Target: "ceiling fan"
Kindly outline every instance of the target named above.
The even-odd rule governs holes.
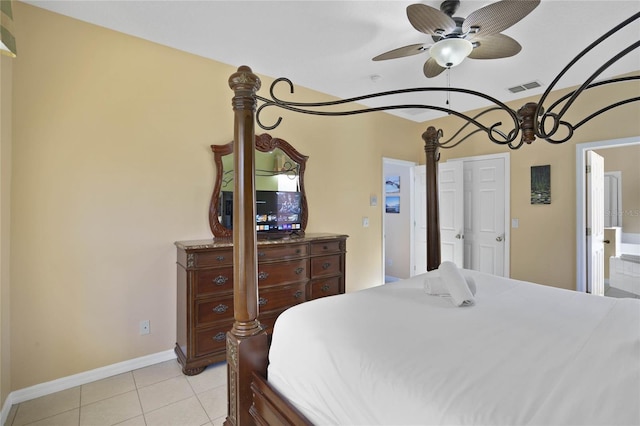
[[[429,78],[437,76],[446,69],[458,65],[467,57],[474,59],[493,59],[513,56],[521,50],[521,46],[515,39],[500,33],[525,17],[538,6],[541,0],[504,0],[493,3],[474,11],[467,18],[453,17],[460,4],[460,0],[444,0],[440,6],[440,10],[424,4],[413,4],[407,7],[407,15],[410,22],[416,30],[431,36],[433,43],[413,44],[388,51],[373,58],[376,61],[392,59],[415,55],[427,51],[430,55],[423,68],[424,75]]]

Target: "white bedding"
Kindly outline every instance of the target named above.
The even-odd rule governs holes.
[[[474,276],[477,288],[474,306],[456,307],[446,298],[425,294],[422,276],[353,293],[320,299],[290,308],[279,317],[274,328],[268,373],[269,382],[279,390],[315,424],[370,425],[436,424],[441,425],[640,425],[640,300],[606,298],[497,277],[472,271],[463,271]]]

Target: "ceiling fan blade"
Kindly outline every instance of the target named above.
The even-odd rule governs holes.
[[[452,32],[456,27],[455,21],[441,11],[432,7],[422,4],[413,4],[407,7],[407,15],[410,22],[415,29],[423,33],[431,35],[439,34],[439,30],[443,31],[446,34]]]
[[[539,4],[541,0],[503,0],[488,5],[473,12],[467,17],[463,23],[462,28],[464,34],[473,27],[479,27],[478,35],[483,37],[487,35],[499,33],[510,27],[525,17],[535,9]]]
[[[510,37],[503,34],[491,34],[491,35],[475,38],[471,41],[479,43],[479,46],[475,47],[469,55],[468,57],[474,59],[493,59],[510,57],[515,55],[521,51],[522,47],[517,41]]]
[[[435,59],[434,59],[430,57],[425,63],[423,67],[423,71],[426,77],[431,78],[436,76],[443,72],[446,68],[443,67],[438,64]]]
[[[425,46],[425,44],[414,44],[402,47],[383,53],[377,56],[372,59],[374,61],[378,61],[398,58],[415,55],[423,52],[428,50],[428,46]]]

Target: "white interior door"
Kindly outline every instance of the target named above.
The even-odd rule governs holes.
[[[441,261],[452,261],[462,268],[463,262],[463,233],[464,219],[463,196],[463,163],[458,161],[452,161],[438,165],[439,207],[439,213],[441,240]],[[415,204],[414,223],[414,275],[426,272],[426,178],[426,169],[425,165],[414,167],[414,200]]]
[[[508,197],[509,191],[509,154],[463,158],[440,164],[438,177],[440,197],[439,201],[441,236],[441,260],[451,260],[462,267],[481,271],[501,276],[509,276],[508,254],[509,234],[506,221],[509,215]],[[414,167],[415,184],[414,189],[414,275],[426,272],[426,201],[425,197],[426,177],[425,165]]]
[[[505,254],[507,241],[505,222],[505,158],[485,158],[487,159],[464,160],[464,206],[465,210],[464,219],[464,267],[500,276],[506,276],[505,261]]]
[[[586,187],[587,191],[586,198],[587,207],[586,209],[587,241],[587,292],[598,295],[604,295],[604,158],[593,151],[586,151]]]
[[[450,161],[439,164],[438,182],[439,184],[439,212],[441,239],[441,262],[450,261],[462,268],[464,265],[464,246],[463,242],[464,234],[464,218],[463,191],[464,187],[463,170],[463,162],[459,161]]]

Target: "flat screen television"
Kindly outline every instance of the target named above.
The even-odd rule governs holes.
[[[302,195],[300,192],[284,191],[259,191],[256,191],[256,230],[258,234],[273,235],[286,235],[296,233],[302,230],[301,221],[301,207]],[[219,211],[221,212],[220,223],[229,229],[233,229],[233,192],[227,191],[222,191],[220,201],[221,205]]]

